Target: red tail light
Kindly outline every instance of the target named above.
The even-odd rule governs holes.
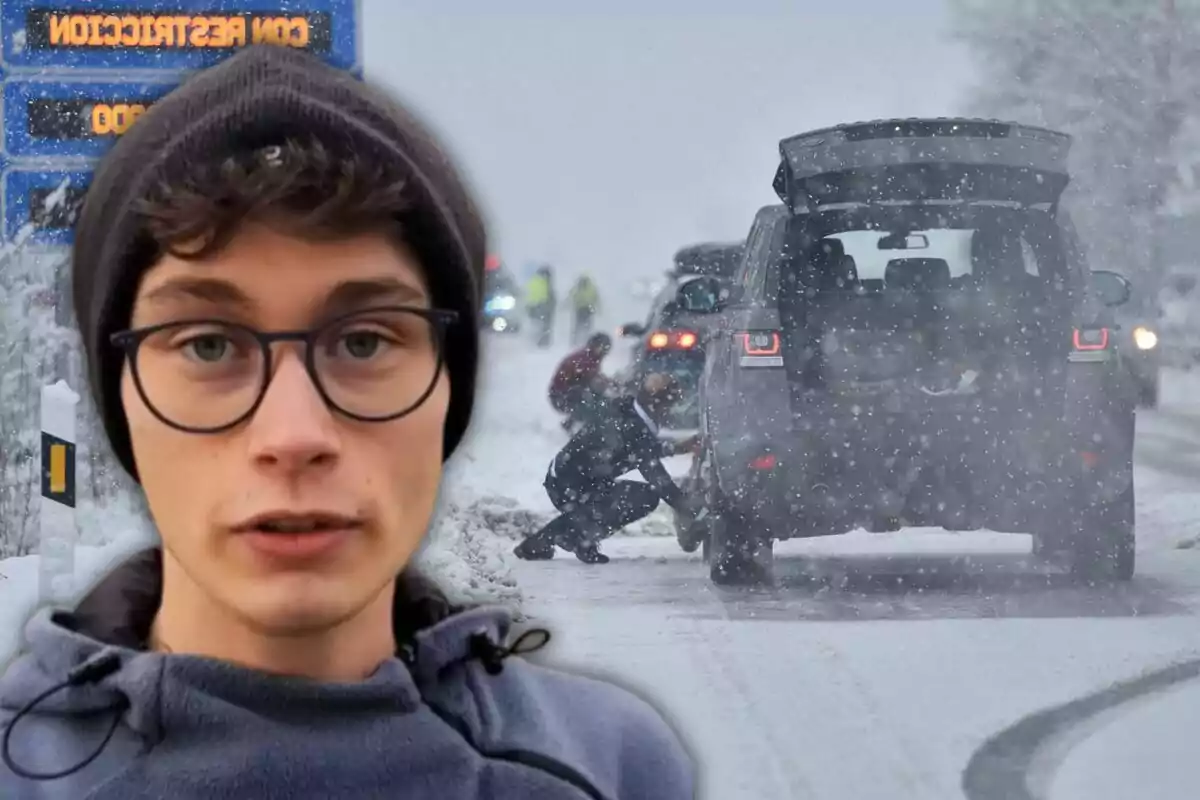
[[[1095,329],[1082,329],[1076,328],[1073,333],[1073,347],[1079,351],[1098,351],[1107,349],[1109,344],[1109,331],[1107,327]]]
[[[647,341],[647,346],[651,349],[690,349],[696,346],[698,342],[698,337],[696,333],[691,331],[660,331],[652,332]]]
[[[766,332],[744,332],[737,335],[741,341],[744,355],[756,357],[764,357],[779,356],[781,351],[781,338],[778,332],[770,331]]]
[[[774,469],[777,465],[777,459],[775,455],[771,454],[764,454],[754,459],[750,462],[749,467],[754,470],[758,470],[762,471]]]

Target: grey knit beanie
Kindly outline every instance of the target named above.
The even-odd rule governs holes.
[[[123,467],[137,479],[127,422],[121,405],[120,384],[124,356],[109,340],[111,334],[128,327],[139,281],[149,265],[137,246],[143,231],[133,206],[155,186],[187,173],[200,160],[275,144],[290,136],[315,137],[335,151],[363,153],[406,174],[415,195],[404,219],[409,240],[425,270],[435,305],[457,311],[461,318],[447,333],[446,360],[452,390],[444,437],[446,458],[454,451],[468,427],[474,396],[479,344],[478,319],[487,242],[479,212],[460,175],[425,126],[388,94],[295,49],[259,44],[197,74],[150,107],[102,159],[87,192],[76,227],[72,264],[74,305],[86,355],[90,388],[113,449]]]

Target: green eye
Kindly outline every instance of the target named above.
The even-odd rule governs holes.
[[[371,331],[354,331],[343,336],[341,342],[346,353],[356,359],[368,359],[377,354],[383,343],[383,337],[378,333]]]
[[[206,363],[217,363],[232,350],[232,343],[228,337],[220,334],[204,334],[190,339],[182,343],[181,348],[190,359]]]

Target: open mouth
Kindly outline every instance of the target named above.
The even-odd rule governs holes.
[[[292,534],[317,533],[346,530],[358,526],[353,520],[345,520],[333,518],[293,518],[285,519],[268,520],[257,524],[255,529],[265,533]]]
[[[238,532],[246,533],[285,534],[311,534],[348,531],[361,527],[361,521],[354,518],[337,515],[317,513],[319,514],[273,514],[257,517],[238,527]]]

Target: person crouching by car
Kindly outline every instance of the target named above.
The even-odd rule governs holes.
[[[565,416],[561,426],[569,431],[592,418],[602,409],[606,392],[612,387],[612,382],[602,371],[603,361],[612,350],[612,338],[606,334],[598,333],[590,337],[584,347],[569,354],[558,366],[548,389],[549,402],[556,411]]]
[[[677,381],[663,374],[651,374],[645,378],[636,396],[620,398],[610,403],[604,416],[592,422],[573,437],[551,462],[544,483],[548,496],[560,515],[516,547],[514,553],[523,560],[548,560],[554,557],[556,545],[574,553],[579,560],[589,564],[606,564],[610,559],[599,550],[598,542],[618,530],[650,514],[664,500],[690,523],[703,518],[703,513],[678,488],[660,459],[694,451],[700,441],[698,436],[674,444],[657,438],[660,425],[682,392]],[[617,479],[634,470],[640,471],[647,482]]]

